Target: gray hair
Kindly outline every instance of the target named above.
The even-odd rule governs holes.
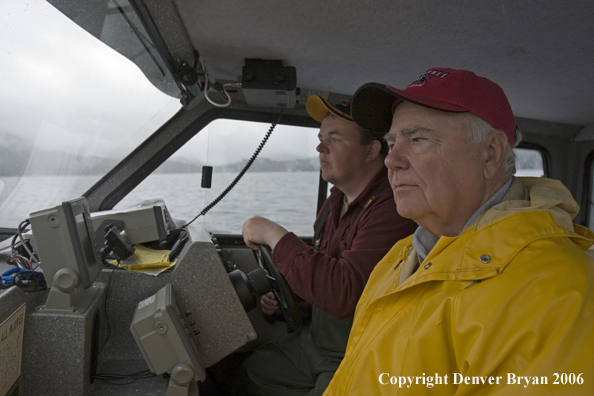
[[[461,113],[451,113],[451,121],[458,122],[462,126],[462,130],[466,135],[467,138],[477,144],[484,143],[489,135],[497,130],[492,125],[475,115],[469,112],[463,112]],[[508,176],[513,176],[516,172],[515,164],[516,158],[513,148],[518,146],[523,137],[519,129],[516,130],[515,143],[513,146],[509,143],[505,152],[501,167]]]

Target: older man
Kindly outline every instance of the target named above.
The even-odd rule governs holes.
[[[363,128],[385,133],[392,150],[385,160],[399,215],[415,220],[419,227],[412,236],[397,243],[375,268],[358,305],[345,357],[325,395],[383,395],[406,394],[473,395],[592,394],[594,378],[594,262],[585,251],[593,242],[594,234],[584,227],[571,223],[579,208],[561,182],[540,178],[516,178],[512,147],[517,139],[515,120],[506,96],[498,85],[469,71],[436,68],[427,71],[404,90],[372,83],[362,86],[355,95],[352,108],[354,120]]]
[[[372,269],[396,241],[410,235],[417,226],[413,222],[398,216],[387,178],[387,171],[383,162],[388,149],[383,140],[383,134],[379,137],[358,127],[351,119],[349,102],[332,105],[318,96],[311,96],[306,105],[308,113],[321,124],[318,148],[322,177],[334,186],[316,221],[316,247],[310,246],[278,224],[260,217],[251,218],[244,224],[242,232],[247,245],[256,249],[258,243],[273,247],[273,261],[296,294],[313,305],[312,322],[295,333],[289,334],[262,346],[245,362],[239,382],[238,395],[322,395],[343,357],[355,307]],[[263,309],[269,313],[276,308],[276,302],[268,296],[262,298]]]

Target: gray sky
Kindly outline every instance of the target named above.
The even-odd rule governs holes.
[[[0,0],[0,141],[0,145],[14,142],[7,134],[26,139],[45,149],[60,151],[77,151],[81,154],[123,157],[179,109],[179,101],[164,94],[151,85],[139,69],[131,62],[87,33],[43,0]],[[219,121],[215,129],[220,136],[211,139],[210,159],[228,157],[236,160],[255,150],[267,130],[269,125],[240,125],[236,122]],[[315,133],[303,134],[279,125],[261,155],[273,159],[315,157]],[[179,155],[188,156],[201,151],[203,138],[192,142]],[[229,138],[231,131],[241,131]],[[281,133],[285,139],[275,137]]]
[[[169,97],[154,89],[135,66],[82,30],[43,0],[0,1],[0,73],[3,77],[0,93],[0,132],[13,133],[32,138],[37,134],[40,118],[71,133],[91,133],[96,139],[110,141],[120,138],[123,131],[137,130],[148,122],[156,112],[170,101]],[[47,148],[59,149],[60,139],[49,139]]]

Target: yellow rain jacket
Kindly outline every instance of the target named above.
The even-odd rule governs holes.
[[[418,260],[412,245],[412,236],[398,242],[379,263],[372,274],[357,307],[345,357],[324,396],[385,395],[594,395],[594,261],[586,251],[594,242],[594,235],[590,230],[570,222],[579,209],[568,190],[558,181],[540,178],[515,178],[502,203],[485,212],[476,222],[457,237],[441,237],[417,271],[409,277],[400,278],[408,260]]]

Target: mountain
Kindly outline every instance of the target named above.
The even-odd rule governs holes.
[[[15,147],[0,146],[0,155],[3,165],[0,169],[0,176],[20,176],[24,174],[46,176],[59,174],[76,175],[104,175],[118,164],[119,160],[90,155],[86,156],[46,150],[37,148],[34,152],[14,146]],[[319,171],[318,158],[300,159],[284,161],[273,160],[266,158],[259,158],[251,165],[250,172],[280,172]],[[154,173],[161,174],[186,173],[201,173],[202,166],[200,162],[183,158],[179,158],[174,160],[170,159],[157,168]],[[220,172],[239,172],[246,164],[248,160],[241,160],[231,164],[213,167]],[[35,155],[36,161],[29,163],[30,155]]]
[[[287,172],[310,171],[319,171],[319,162],[318,158],[297,159],[284,161],[274,160],[267,158],[257,158],[250,168],[250,172]],[[215,170],[221,172],[238,172],[244,167],[248,160],[242,160],[235,163],[214,167]]]

